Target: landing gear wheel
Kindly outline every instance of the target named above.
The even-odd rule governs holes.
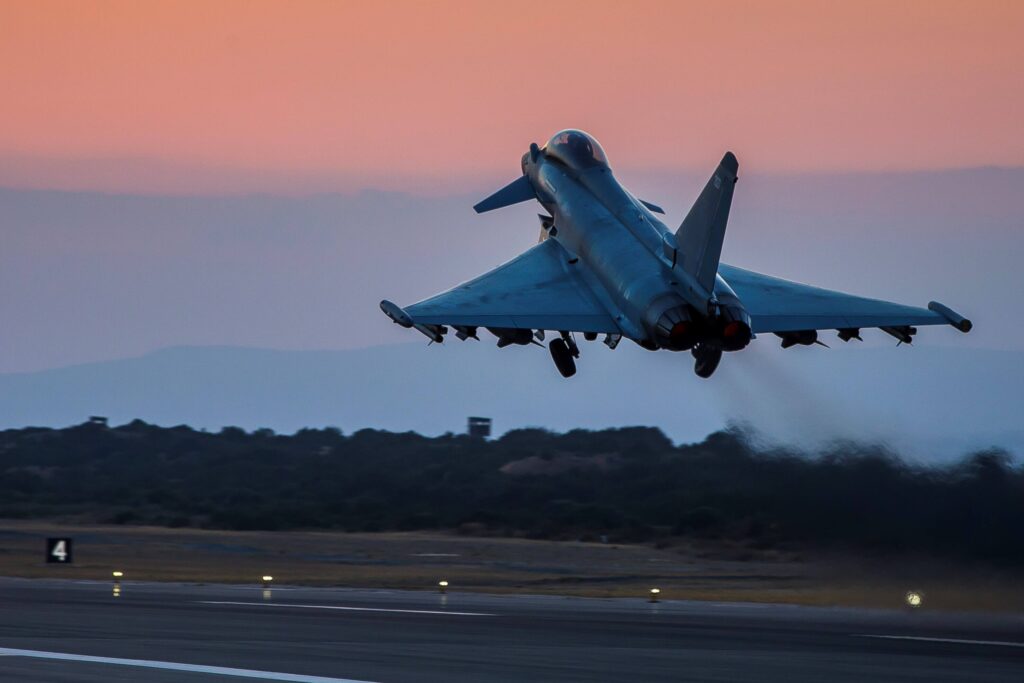
[[[700,377],[705,379],[711,377],[717,368],[721,359],[723,351],[721,347],[714,347],[701,344],[696,344],[692,350],[692,354],[696,361],[694,369],[695,373]]]
[[[573,355],[565,341],[561,338],[550,341],[549,350],[553,360],[558,370],[562,376],[567,378],[573,376],[576,372],[576,367]]]

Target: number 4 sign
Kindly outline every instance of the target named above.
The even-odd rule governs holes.
[[[72,539],[68,538],[48,538],[46,548],[46,563],[72,564]]]

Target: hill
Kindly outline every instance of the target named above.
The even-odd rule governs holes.
[[[731,424],[745,424],[767,441],[813,447],[844,439],[885,444],[907,458],[927,462],[949,461],[969,450],[996,446],[1024,454],[1024,435],[1019,422],[1019,387],[1024,385],[1024,353],[918,345],[910,347],[843,345],[781,350],[772,336],[757,340],[743,353],[728,355],[710,382],[695,378],[689,354],[648,353],[625,341],[614,353],[599,343],[584,344],[579,375],[566,382],[556,373],[546,350],[534,347],[497,349],[485,335],[482,342],[393,345],[346,351],[279,351],[223,347],[178,347],[134,358],[27,373],[0,374],[0,427],[61,426],[80,423],[90,415],[106,415],[114,425],[138,418],[161,425],[186,424],[215,431],[225,426],[292,432],[305,427],[336,426],[347,431],[368,427],[433,435],[464,430],[467,415],[492,416],[498,433],[531,425],[560,430],[641,425],[657,427],[675,441],[694,441]],[[949,330],[926,330],[934,337],[959,334]]]

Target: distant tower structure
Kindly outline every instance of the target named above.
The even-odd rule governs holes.
[[[492,422],[491,418],[485,417],[471,417],[468,418],[468,427],[467,432],[469,436],[479,438],[489,438],[491,435]]]

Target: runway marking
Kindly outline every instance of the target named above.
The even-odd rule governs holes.
[[[80,662],[178,671],[265,680],[282,681],[292,683],[370,683],[372,682],[352,679],[295,674],[267,671],[150,660],[103,657],[67,653],[5,648],[0,648],[0,655],[9,656]]]
[[[935,637],[892,635],[864,634],[851,634],[855,637],[897,640],[904,640],[928,642],[963,644],[998,646],[1013,647],[1024,648],[1024,642],[981,640],[947,638]]]
[[[227,601],[197,601],[203,604],[272,607],[280,607],[351,611],[383,612],[440,615],[469,616],[498,616],[490,613],[466,612],[442,610],[426,610],[391,608],[359,607],[352,606],[318,605],[291,603],[259,602]]]

